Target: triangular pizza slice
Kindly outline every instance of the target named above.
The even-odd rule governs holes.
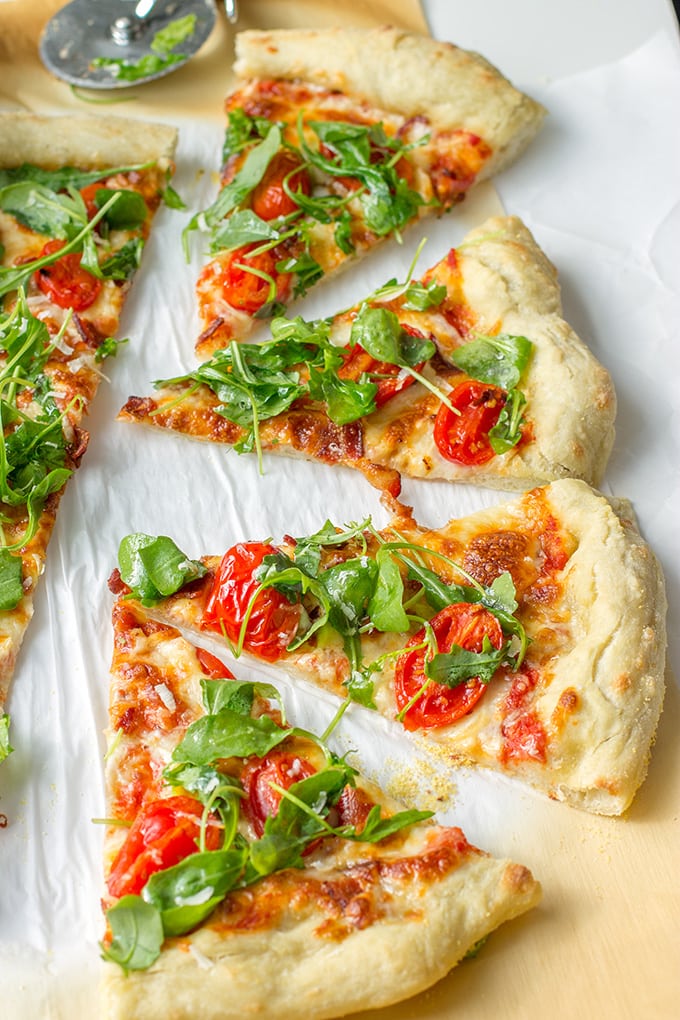
[[[268,661],[342,698],[353,698],[429,741],[451,760],[470,762],[519,779],[558,799],[594,812],[617,815],[627,808],[644,777],[663,698],[666,639],[664,581],[656,558],[638,533],[629,505],[608,500],[579,480],[565,479],[530,491],[514,500],[428,530],[418,525],[408,509],[394,502],[391,526],[378,531],[369,519],[338,529],[328,522],[311,536],[283,536],[277,541],[249,535],[220,555],[191,561],[166,538],[130,535],[121,543],[119,567],[110,580],[114,589],[146,602],[152,615],[198,633],[223,639],[224,648]]]
[[[517,217],[493,217],[471,232],[419,281],[387,284],[357,306],[328,320],[276,319],[272,325],[273,339],[260,345],[232,343],[190,374],[159,383],[153,397],[130,397],[120,418],[179,432],[196,439],[227,444],[239,451],[307,457],[324,463],[359,469],[377,486],[398,495],[400,475],[519,489],[571,475],[599,485],[613,441],[616,398],[609,375],[563,319],[556,271]]]
[[[0,115],[0,413],[2,420],[0,460],[0,714],[3,709],[17,654],[33,610],[33,593],[45,562],[46,551],[63,488],[87,447],[87,435],[81,424],[101,378],[100,363],[117,349],[115,337],[123,302],[139,263],[155,211],[169,187],[177,131],[167,126],[112,118],[48,117],[20,113]]]
[[[525,866],[492,857],[470,845],[459,828],[438,826],[425,811],[403,810],[328,747],[328,732],[321,738],[290,725],[283,716],[276,689],[266,682],[235,680],[218,658],[185,641],[175,628],[152,621],[140,606],[121,598],[115,606],[109,740],[106,767],[109,818],[105,837],[107,931],[103,942],[105,1015],[108,1020],[193,1020],[232,1020],[253,1014],[265,1020],[283,1020],[294,1015],[320,1020],[397,1002],[433,985],[502,923],[538,903],[541,888]]]
[[[198,281],[197,292],[202,331],[196,348],[202,356],[250,334],[262,319],[275,314],[316,283],[360,257],[386,237],[399,237],[405,228],[425,215],[441,214],[461,200],[473,184],[501,170],[521,152],[540,128],[545,112],[541,105],[516,89],[483,57],[448,44],[388,27],[369,30],[339,29],[312,31],[248,31],[237,34],[235,71],[240,81],[225,103],[228,116],[220,189],[213,204],[193,217],[186,231],[202,230],[211,256]]]

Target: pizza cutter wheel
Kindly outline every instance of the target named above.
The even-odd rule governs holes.
[[[181,67],[206,41],[215,25],[216,15],[214,0],[72,0],[48,21],[41,38],[39,48],[42,61],[53,74],[71,84],[94,89],[115,89],[133,86],[161,77]],[[156,33],[174,20],[193,14],[197,17],[194,32],[176,47],[176,52],[182,59],[158,71],[131,81],[117,78],[110,67],[92,67],[91,62],[98,57],[111,58],[134,62],[153,53],[151,45]]]

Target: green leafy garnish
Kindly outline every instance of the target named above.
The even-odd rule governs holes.
[[[121,579],[129,586],[134,597],[138,598],[144,605],[150,605],[162,598],[172,594],[189,582],[204,576],[206,568],[198,561],[188,559],[172,540],[166,536],[153,537],[142,533],[127,535],[120,543],[118,558]]]
[[[22,582],[22,561],[20,556],[15,556],[6,548],[0,548],[0,611],[7,611],[16,607],[21,600],[24,594]]]
[[[134,61],[118,58],[96,57],[91,62],[91,67],[109,69],[114,77],[119,80],[134,81],[159,73],[187,59],[185,54],[172,52],[183,42],[194,34],[197,19],[195,14],[189,14],[170,22],[155,34],[150,44],[151,52]]]
[[[323,739],[303,731],[285,728],[266,715],[251,715],[253,695],[277,694],[268,684],[249,684],[231,680],[203,681],[204,703],[209,713],[192,724],[172,754],[173,762],[164,771],[166,781],[193,794],[205,807],[197,849],[178,863],[152,874],[138,896],[124,896],[106,912],[111,932],[110,942],[102,947],[103,956],[128,971],[147,969],[158,957],[165,938],[184,934],[203,922],[232,890],[243,888],[281,869],[305,867],[303,855],[317,839],[332,835],[360,842],[379,842],[413,824],[431,817],[431,812],[403,811],[384,818],[378,804],[372,807],[361,831],[352,825],[334,826],[329,818],[345,787],[355,785],[355,770],[328,750]],[[272,790],[281,797],[277,812],[267,817],[261,837],[249,841],[239,830],[239,804],[245,793],[238,780],[220,769],[223,758],[267,755],[268,751],[296,733],[318,745],[324,755],[324,766],[285,789],[272,782]],[[206,850],[204,832],[209,812],[217,811],[223,822],[221,847]],[[207,719],[211,726],[211,737],[203,725]]]
[[[10,717],[4,712],[0,717],[0,763],[4,761],[13,750],[9,740]]]

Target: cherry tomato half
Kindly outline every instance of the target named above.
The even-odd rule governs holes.
[[[497,423],[506,400],[505,391],[498,387],[473,380],[465,380],[458,385],[449,396],[450,403],[461,413],[455,414],[443,402],[434,421],[434,441],[444,459],[467,466],[480,465],[490,460],[495,454],[487,434]]]
[[[96,193],[106,186],[101,180],[87,185],[80,190],[80,194],[85,204],[87,210],[88,218],[91,219],[95,216],[99,208],[96,202]]]
[[[273,752],[263,758],[255,759],[245,767],[241,779],[246,795],[244,802],[244,811],[253,826],[258,837],[263,834],[266,818],[277,815],[282,796],[272,785],[288,790],[292,785],[312,775],[316,770],[309,762],[293,754],[285,752]]]
[[[197,658],[205,676],[214,679],[234,679],[233,673],[228,668],[219,658],[210,652],[201,648],[196,649]]]
[[[339,377],[354,380],[358,380],[362,374],[366,373],[377,378],[373,380],[377,386],[375,399],[376,409],[385,405],[390,399],[410,386],[415,380],[413,376],[403,370],[401,366],[376,360],[359,344],[347,348],[347,353],[343,364],[338,371]],[[425,339],[424,335],[411,326],[402,324],[403,331],[414,337]],[[421,371],[425,363],[421,363],[415,366],[415,371]]]
[[[101,291],[102,282],[81,266],[81,253],[74,253],[67,254],[38,270],[34,273],[35,282],[42,292],[55,304],[62,308],[83,311],[92,305]],[[61,240],[52,240],[47,243],[40,253],[40,257],[52,254],[64,247],[65,242]]]
[[[288,187],[291,192],[299,191],[309,196],[311,190],[311,184],[308,172],[294,154],[287,150],[282,150],[273,157],[261,181],[254,189],[251,196],[251,207],[254,213],[262,219],[267,221],[288,215],[299,208],[295,200],[286,193],[283,186],[284,179],[288,178]]]
[[[274,279],[276,291],[273,299],[285,301],[289,292],[292,278],[291,274],[277,272],[276,265],[280,258],[270,249],[253,256],[246,257],[257,245],[251,244],[232,251],[224,258],[213,261],[202,273],[199,283],[209,274],[217,277],[215,283],[221,290],[224,298],[228,304],[251,315],[258,311],[272,299],[270,289],[270,279]]]
[[[246,614],[260,582],[253,576],[265,557],[277,551],[269,543],[238,543],[226,552],[217,571],[202,620],[202,626],[224,633],[232,643],[238,643]],[[274,661],[281,657],[296,632],[301,612],[300,606],[290,603],[283,594],[272,588],[266,588],[258,593],[249,614],[243,648],[268,661]]]
[[[482,650],[484,636],[488,638],[494,648],[499,649],[503,643],[503,633],[498,619],[481,604],[455,603],[444,608],[431,619],[430,625],[434,631],[438,652],[447,653],[455,645],[476,653]],[[475,677],[453,688],[434,682],[430,683],[404,716],[403,722],[405,729],[429,728],[449,725],[468,713],[480,699],[487,685]],[[424,671],[426,648],[408,650],[424,642],[426,634],[424,627],[411,638],[397,661],[395,669],[395,696],[398,708],[402,711],[426,683],[427,677]]]
[[[117,898],[130,894],[139,894],[152,874],[173,866],[197,850],[203,806],[198,800],[186,794],[152,801],[143,806],[132,825],[125,841],[114,861],[107,883],[109,893]],[[221,825],[214,816],[210,816],[206,829],[206,847],[211,850],[219,848],[221,840]]]

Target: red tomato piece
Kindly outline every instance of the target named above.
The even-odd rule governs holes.
[[[140,810],[129,831],[125,842],[116,856],[107,883],[109,894],[118,898],[130,894],[139,894],[152,874],[170,867],[197,851],[203,805],[193,797],[181,795],[149,802]],[[211,850],[219,848],[221,840],[221,825],[214,816],[210,816],[206,828],[206,847]]]
[[[385,405],[390,399],[410,386],[415,380],[413,376],[403,370],[401,366],[376,360],[359,343],[348,348],[344,363],[338,371],[338,375],[342,378],[357,380],[364,373],[378,377],[373,380],[377,386],[375,399],[376,409]],[[402,324],[402,329],[410,335],[424,339],[424,335],[411,326]],[[415,371],[421,371],[425,362],[415,365]]]
[[[219,274],[219,286],[226,301],[232,307],[252,315],[258,311],[271,300],[270,288],[270,279],[274,281],[276,290],[272,300],[285,300],[290,288],[291,274],[277,272],[276,266],[280,258],[270,249],[248,258],[248,253],[258,245],[250,244],[231,252],[221,264]]]
[[[205,676],[214,679],[220,679],[225,678],[230,679],[234,679],[233,673],[228,668],[219,658],[210,652],[201,648],[197,648],[196,651],[198,660]]]
[[[264,589],[257,594],[251,608],[250,604],[259,586],[259,582],[253,575],[266,556],[276,553],[276,549],[267,543],[238,543],[226,552],[217,571],[202,619],[202,626],[225,634],[231,642],[238,643],[244,622],[250,606],[243,647],[267,661],[275,661],[282,656],[297,630],[301,611],[300,606],[290,603],[284,595],[272,588]]]
[[[488,610],[479,603],[455,603],[444,608],[431,619],[430,625],[434,631],[438,652],[447,653],[455,645],[476,653],[482,650],[484,636],[488,638],[494,648],[501,648],[504,639],[499,620]],[[467,714],[481,698],[487,685],[477,678],[473,678],[453,688],[431,681],[404,716],[403,723],[406,729],[441,727],[452,723]],[[424,670],[426,648],[411,648],[424,642],[426,634],[424,627],[410,639],[404,651],[397,660],[395,671],[395,696],[398,708],[402,712],[428,680]]]
[[[81,266],[81,253],[72,252],[37,270],[34,276],[37,286],[53,303],[62,308],[83,311],[92,305],[101,291],[102,282]],[[50,255],[64,247],[65,242],[61,240],[52,240],[47,243],[40,253],[40,257]]]
[[[306,195],[311,193],[311,182],[308,172],[294,153],[283,149],[273,157],[261,181],[254,189],[251,196],[251,207],[257,216],[267,221],[288,215],[299,208],[297,202],[286,193],[283,186],[285,178],[291,192],[299,191]]]
[[[445,459],[468,466],[480,465],[490,460],[495,454],[487,434],[497,423],[506,400],[506,392],[498,387],[473,380],[464,380],[449,395],[450,402],[459,413],[455,413],[443,402],[434,421],[434,440],[439,451]]]
[[[287,752],[273,752],[263,758],[258,758],[249,763],[244,770],[241,779],[246,795],[244,802],[244,810],[258,837],[263,834],[266,818],[277,815],[282,796],[272,785],[288,790],[292,785],[314,774],[315,768],[306,760]]]
[[[86,186],[79,190],[86,207],[89,220],[94,217],[98,211],[98,207],[95,200],[96,193],[104,187],[104,184],[100,181],[86,185]]]

